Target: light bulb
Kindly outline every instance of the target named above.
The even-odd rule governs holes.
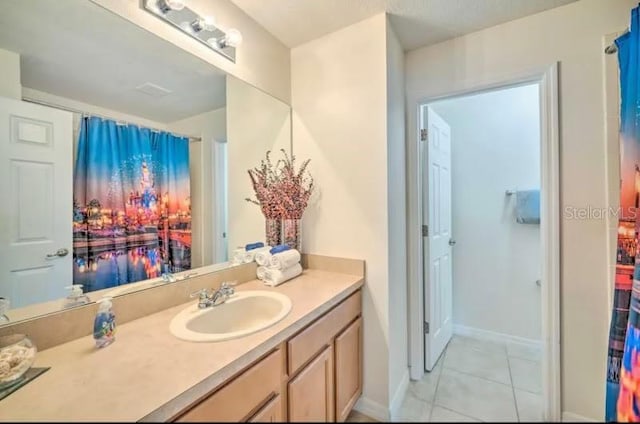
[[[226,33],[226,34],[224,42],[225,46],[236,47],[240,45],[242,43],[243,39],[241,32],[236,29],[229,29]]]
[[[210,31],[214,31],[216,28],[216,24],[214,16],[207,16],[203,18],[200,17],[196,19],[190,24],[194,32],[199,32],[203,30]]]
[[[185,6],[185,0],[164,0],[168,7],[176,11],[182,10]]]

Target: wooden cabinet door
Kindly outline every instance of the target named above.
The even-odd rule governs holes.
[[[336,420],[340,422],[345,421],[362,392],[362,318],[358,318],[341,333],[335,338],[335,375],[336,383],[335,387],[336,393]]]
[[[250,419],[249,422],[265,423],[272,422],[283,422],[283,414],[281,397],[282,396],[278,395],[274,398]]]
[[[292,422],[334,422],[335,410],[334,400],[333,355],[333,346],[328,346],[293,379],[289,382],[288,391],[288,419]]]

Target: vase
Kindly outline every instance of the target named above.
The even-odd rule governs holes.
[[[282,219],[282,243],[287,245],[293,249],[298,249],[296,250],[301,251],[301,219]]]
[[[282,231],[281,229],[282,221],[279,219],[265,218],[265,239],[267,246],[276,246],[282,243],[281,235]]]

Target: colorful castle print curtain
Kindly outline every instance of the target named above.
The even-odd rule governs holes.
[[[93,117],[82,117],[74,176],[73,238],[74,284],[82,284],[85,292],[112,287],[160,276],[162,272],[175,272],[191,268],[191,229],[189,155],[189,139],[164,132],[159,132],[133,125],[119,125],[114,121]]]
[[[632,10],[630,31],[616,40],[620,72],[621,104],[620,114],[621,188],[621,205],[618,229],[617,258],[614,301],[610,330],[608,357],[606,410],[605,419],[609,421],[635,422],[640,420],[640,251],[638,245],[640,230],[640,162],[640,99],[637,94],[640,87],[639,60],[640,46],[639,7]]]

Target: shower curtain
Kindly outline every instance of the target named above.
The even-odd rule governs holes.
[[[620,213],[618,227],[617,256],[614,301],[610,330],[608,356],[606,409],[604,418],[608,421],[640,421],[640,251],[638,247],[640,227],[640,100],[638,93],[640,78],[638,66],[640,45],[639,8],[632,9],[630,31],[617,39],[621,94],[620,127],[621,172]]]
[[[159,276],[162,272],[175,272],[191,268],[191,218],[189,164],[189,139],[164,132],[159,132],[133,125],[120,125],[114,121],[93,117],[82,117],[74,174],[73,230],[74,284],[82,284],[85,292],[117,286]]]

